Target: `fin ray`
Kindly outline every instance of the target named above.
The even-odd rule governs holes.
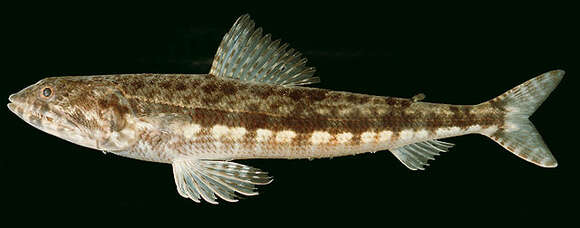
[[[437,155],[441,152],[446,152],[455,144],[440,141],[436,140],[429,140],[407,145],[390,150],[397,158],[400,161],[408,168],[412,170],[424,170],[424,166],[429,166],[428,161],[430,160],[434,160]]]
[[[561,70],[555,70],[540,75],[521,84],[499,96],[487,102],[485,102],[481,105],[493,104],[505,108],[505,120],[504,127],[496,131],[484,134],[517,156],[527,161],[543,167],[557,167],[557,162],[543,140],[541,136],[530,120],[528,119],[547,98],[560,82],[565,72]]]
[[[212,204],[217,204],[217,199],[220,198],[226,201],[232,202],[236,202],[236,192],[246,196],[257,195],[255,185],[263,185],[271,183],[272,179],[267,174],[267,173],[255,168],[231,162],[193,159],[181,159],[173,162],[174,177],[179,194],[184,197],[189,198],[196,202],[200,202],[200,198]]]
[[[241,16],[234,24],[228,33],[225,34],[215,55],[210,72],[210,74],[220,77],[224,77],[241,80],[259,82],[280,85],[305,85],[320,82],[319,78],[313,76],[315,72],[315,68],[306,66],[307,58],[302,58],[300,53],[294,49],[286,49],[290,46],[286,43],[282,43],[280,39],[272,41],[271,34],[262,35],[262,28],[256,28],[255,24],[248,14]]]

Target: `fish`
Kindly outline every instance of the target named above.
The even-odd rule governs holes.
[[[388,150],[409,170],[424,170],[435,157],[449,150],[455,145],[440,139],[471,134],[480,134],[488,137],[518,157],[541,167],[557,167],[557,162],[529,118],[561,81],[565,73],[563,70],[554,70],[541,74],[490,100],[474,105],[456,105],[424,102],[425,94],[419,94],[411,98],[387,97],[306,87],[321,80],[301,53],[279,39],[274,40],[246,14],[238,18],[220,43],[208,74],[162,74],[152,73],[47,77],[9,96],[8,108],[25,122],[42,131],[81,146],[133,159],[171,164],[178,194],[193,201],[216,204],[220,201],[237,202],[241,196],[258,195],[257,186],[269,184],[273,179],[266,171],[240,163],[246,159],[304,159],[327,158]]]

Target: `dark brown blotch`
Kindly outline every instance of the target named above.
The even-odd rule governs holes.
[[[100,108],[104,110],[109,109],[111,109],[121,116],[129,112],[129,108],[125,105],[121,105],[118,97],[113,95],[98,100],[98,104]]]
[[[278,102],[274,102],[269,105],[270,110],[276,110],[281,106]]]
[[[362,103],[364,102],[360,100],[359,96],[358,96],[354,94],[347,94],[349,95],[345,95],[344,97],[347,102],[354,103]]]
[[[459,112],[459,108],[456,106],[449,106],[449,110],[455,114]]]
[[[262,85],[264,86],[256,86],[252,93],[256,94],[259,98],[264,99],[265,99],[273,95],[274,95],[275,91],[273,87],[266,85]]]
[[[205,83],[201,85],[201,88],[205,93],[210,94],[216,91],[217,89],[216,83],[208,81],[208,82]]]
[[[288,98],[289,97],[295,101],[299,101],[303,98],[303,94],[302,91],[296,89],[294,90],[290,90],[288,94]]]
[[[170,82],[172,81],[164,80],[166,81],[163,81],[158,85],[162,88],[171,88],[172,83]]]
[[[400,107],[405,108],[409,107],[413,102],[411,100],[405,99],[400,99],[399,103]]]
[[[309,94],[308,92],[308,95],[312,101],[320,101],[326,98],[328,91],[322,90],[311,90]]]
[[[385,97],[385,103],[392,106],[396,105],[397,103],[396,99],[391,97],[387,97],[386,99]]]
[[[221,92],[225,95],[232,95],[236,93],[237,91],[237,90],[236,86],[229,83],[225,83],[221,85]]]
[[[439,128],[445,125],[445,121],[447,118],[443,116],[439,115],[435,112],[428,112],[430,113],[426,114],[426,118],[429,124],[428,127],[430,130],[434,131]]]
[[[186,89],[187,88],[184,83],[180,82],[177,82],[175,85],[175,89],[178,91],[182,91]]]
[[[145,84],[144,83],[142,80],[134,80],[130,83],[131,87],[132,87],[137,90],[142,88],[142,86],[143,88]]]
[[[344,97],[347,96],[352,96],[350,95],[343,95],[339,93],[331,93],[326,95],[325,101],[330,103],[334,103],[338,102],[343,101]]]

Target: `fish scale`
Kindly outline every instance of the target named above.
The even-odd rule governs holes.
[[[304,158],[338,156],[359,153],[369,150],[384,150],[410,143],[474,132],[467,129],[476,124],[483,128],[503,125],[502,111],[489,105],[477,106],[461,106],[415,102],[408,99],[383,97],[302,87],[283,87],[259,84],[204,75],[137,75],[102,76],[118,85],[123,95],[131,105],[136,121],[148,121],[149,116],[158,117],[167,113],[179,114],[185,116],[181,123],[166,131],[179,140],[173,143],[161,140],[142,138],[151,147],[160,148],[153,151],[174,151],[176,157],[185,152],[193,155],[199,151],[216,150],[214,159],[281,158]],[[232,98],[224,97],[222,91],[201,92],[187,98],[176,96],[179,92],[173,84],[195,84],[199,87],[188,89],[187,94],[204,87],[221,88],[232,88],[236,89]],[[184,137],[183,126],[198,125],[203,129]],[[278,106],[265,105],[256,108],[249,104],[261,101],[264,96]],[[347,140],[338,141],[338,135],[347,133],[353,135]],[[459,126],[458,130],[449,133],[439,130]],[[263,135],[257,135],[258,130],[270,132],[266,141]],[[144,83],[138,88],[131,86],[136,79]],[[184,149],[207,144],[207,148],[192,150]],[[152,125],[151,129],[141,130],[147,132],[164,127]],[[412,136],[401,137],[402,131],[411,132]],[[235,134],[234,129],[243,129],[243,134]],[[389,137],[379,137],[380,132],[388,133]],[[298,94],[292,99],[287,99],[287,94]],[[292,137],[285,137],[283,132],[292,132]],[[473,109],[489,109],[493,111],[481,112]],[[221,99],[209,99],[205,96],[219,97]],[[347,113],[341,111],[345,108],[353,110]],[[268,150],[256,149],[258,144]],[[317,94],[317,99],[307,100]],[[413,134],[424,130],[425,134]],[[171,159],[159,160],[170,163]],[[138,107],[150,107],[145,110]],[[368,110],[368,114],[360,110]]]
[[[241,164],[236,160],[261,158],[282,159],[296,159],[333,157],[388,150],[410,170],[422,170],[440,153],[449,151],[453,144],[444,142],[439,139],[469,134],[482,134],[492,139],[517,156],[542,167],[557,167],[557,162],[528,118],[557,86],[565,72],[561,70],[554,70],[540,75],[491,100],[475,105],[455,105],[424,102],[425,94],[419,94],[409,99],[377,96],[304,87],[321,80],[314,76],[315,68],[306,66],[307,60],[298,52],[279,40],[272,41],[269,34],[263,35],[248,15],[242,15],[223,39],[216,54],[209,74],[134,74],[52,77],[43,79],[9,97],[8,108],[26,122],[43,131],[79,145],[135,159],[172,164],[177,193],[196,202],[206,201],[217,205],[219,198],[232,203],[237,201],[236,194],[257,195],[256,186],[270,183],[272,179],[266,172]]]

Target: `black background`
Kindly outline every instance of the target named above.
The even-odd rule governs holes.
[[[474,104],[490,99],[535,76],[553,69],[563,69],[568,72],[560,85],[531,119],[559,162],[559,167],[552,169],[541,168],[517,158],[484,136],[470,135],[445,140],[457,144],[450,152],[439,157],[426,171],[414,172],[407,169],[388,152],[315,160],[249,160],[240,162],[268,171],[275,179],[273,183],[260,188],[261,195],[244,199],[237,203],[197,204],[177,194],[170,165],[145,162],[123,158],[80,147],[34,129],[3,108],[4,145],[0,162],[2,208],[9,209],[0,215],[6,219],[23,222],[69,221],[80,216],[88,221],[105,220],[180,222],[192,225],[204,220],[217,224],[256,225],[314,224],[329,225],[412,224],[436,221],[467,224],[536,221],[555,223],[565,221],[578,212],[578,150],[576,146],[577,98],[575,94],[578,56],[577,20],[570,5],[422,5],[372,4],[357,2],[312,5],[289,2],[271,2],[267,5],[231,4],[205,5],[195,1],[184,5],[105,5],[23,5],[6,7],[3,22],[3,54],[6,59],[2,79],[4,97],[48,76],[132,73],[208,73],[214,52],[223,36],[239,15],[249,12],[258,25],[302,52],[317,69],[322,82],[314,87],[386,96],[409,97],[421,92],[427,95],[426,101],[456,104]]]

